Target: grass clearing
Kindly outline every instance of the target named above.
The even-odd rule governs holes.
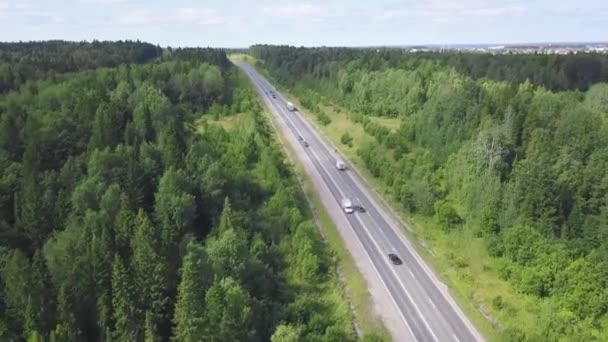
[[[249,64],[254,65],[256,61],[259,61],[257,59],[249,55],[245,54],[238,53],[234,53],[227,56],[231,60],[240,62],[244,62]]]
[[[370,116],[370,120],[373,122],[383,126],[389,129],[394,132],[395,131],[397,131],[400,127],[400,119],[398,118],[375,117]]]
[[[232,129],[241,123],[244,117],[244,113],[239,113],[241,114],[236,114],[223,117],[216,119],[213,118],[213,116],[207,114],[203,115],[199,118],[194,123],[196,131],[200,132],[204,131],[205,127],[205,122],[209,125],[217,125],[222,127],[227,131]]]

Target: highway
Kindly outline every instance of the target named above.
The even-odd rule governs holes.
[[[376,307],[392,335],[395,341],[461,341],[484,341],[481,336],[451,298],[447,290],[416,252],[399,227],[398,220],[387,211],[366,188],[365,183],[354,170],[339,171],[336,167],[336,159],[347,161],[316,130],[299,111],[289,111],[286,106],[287,99],[282,95],[249,64],[233,62],[246,73],[256,87],[263,100],[294,148],[300,160],[306,164],[308,173],[320,188],[315,190],[323,192],[323,202],[331,216],[342,229],[341,234],[354,259],[361,259],[357,264],[368,281],[375,289],[370,291],[376,303]],[[363,207],[366,211],[347,214],[341,208],[341,198],[350,198],[354,204]],[[388,257],[389,252],[402,258],[403,264],[395,266]],[[304,140],[309,146],[304,146]],[[299,135],[303,141],[298,140]]]

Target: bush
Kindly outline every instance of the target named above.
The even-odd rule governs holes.
[[[325,114],[322,110],[319,109],[315,111],[315,113],[317,118],[320,123],[325,126],[331,123],[331,120],[329,116]]]
[[[354,146],[353,145],[353,138],[349,135],[348,131],[341,136],[341,143],[350,147]]]
[[[492,305],[494,309],[499,311],[503,309],[504,307],[504,303],[501,295],[494,297],[494,299],[492,301]]]
[[[444,201],[440,201],[435,204],[435,209],[437,218],[441,226],[444,231],[448,231],[455,228],[460,225],[463,221],[456,211],[448,202]]]

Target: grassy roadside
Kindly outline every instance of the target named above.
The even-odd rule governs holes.
[[[268,119],[274,128],[276,136],[287,156],[292,170],[297,177],[303,192],[309,202],[311,212],[325,241],[335,259],[338,270],[339,279],[352,310],[357,329],[362,336],[373,335],[379,337],[384,341],[391,341],[390,335],[384,326],[380,317],[375,314],[368,288],[367,282],[358,269],[348,250],[344,246],[338,230],[325,209],[310,179],[306,174],[304,167],[296,157],[296,153],[294,149],[287,141],[282,131],[276,129],[277,125],[276,120],[272,115],[267,115]],[[231,55],[231,59],[245,61],[252,64],[253,58],[243,55]]]
[[[328,125],[322,125],[316,116],[304,113],[311,123],[344,154],[364,178],[410,229],[404,229],[405,234],[410,237],[420,255],[450,289],[454,299],[483,336],[490,341],[504,341],[504,335],[497,330],[486,316],[496,318],[501,322],[514,322],[519,325],[527,326],[534,324],[531,312],[538,303],[533,298],[515,293],[510,284],[497,276],[498,263],[488,255],[482,241],[470,234],[470,229],[445,235],[434,220],[420,215],[407,214],[390,194],[385,184],[379,179],[372,176],[357,153],[357,147],[375,139],[364,131],[362,126],[350,120],[347,113],[331,106],[321,107],[332,120]],[[277,87],[299,108],[304,108],[296,97],[283,87],[274,82]],[[498,311],[492,307],[493,299],[500,297],[509,307],[505,310]],[[379,119],[376,122],[394,130],[398,128],[398,123],[390,119]],[[353,138],[353,145],[349,147],[339,141],[345,131]],[[263,68],[257,67],[258,71],[270,79],[274,79]]]

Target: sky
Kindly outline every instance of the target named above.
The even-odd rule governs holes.
[[[147,0],[0,0],[0,41],[20,41],[58,39],[78,41],[136,39],[164,46],[246,47],[258,43],[312,46],[369,46],[435,44],[502,44],[507,43],[608,41],[608,0],[349,0],[231,0]]]

